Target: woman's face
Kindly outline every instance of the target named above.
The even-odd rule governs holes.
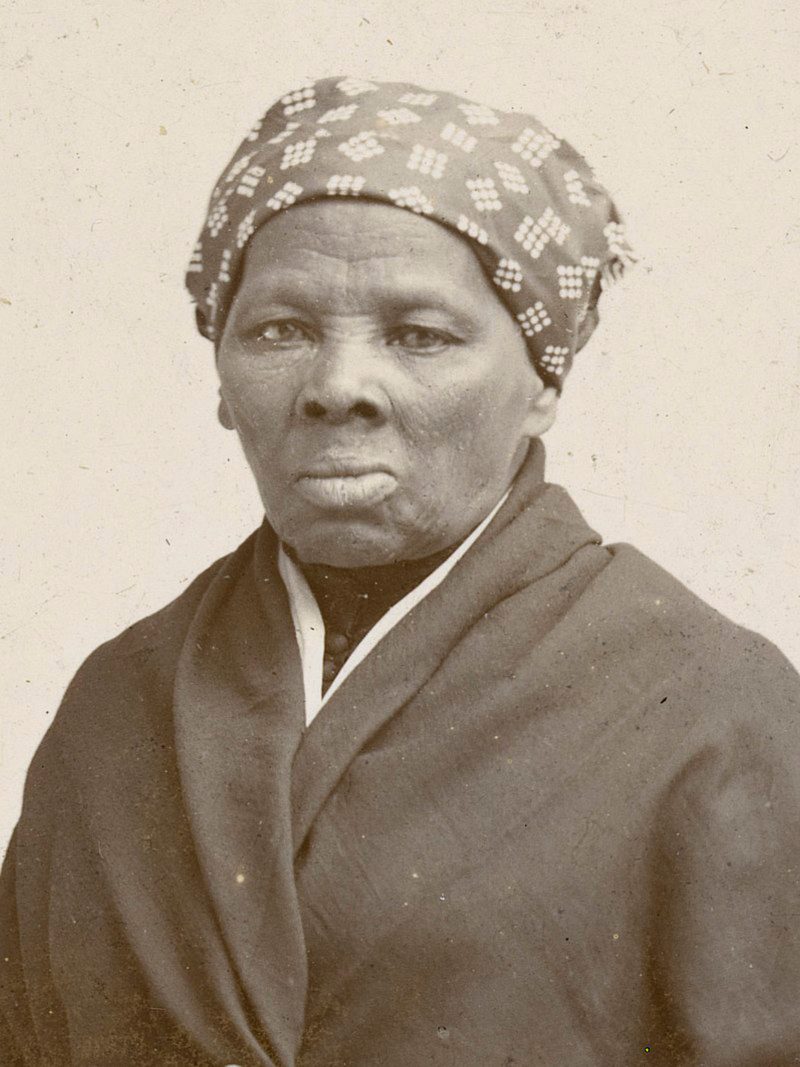
[[[553,421],[556,399],[554,390],[545,388],[532,366],[521,334],[465,242],[434,222],[389,205],[327,201],[298,206],[277,216],[254,235],[248,248],[243,275],[218,348],[222,424],[236,430],[257,483],[269,523],[303,561],[343,567],[368,566],[427,556],[456,543],[471,531],[508,488],[524,456],[530,437],[542,433]]]

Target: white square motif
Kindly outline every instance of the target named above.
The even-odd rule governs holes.
[[[230,267],[232,256],[232,252],[229,248],[225,248],[222,253],[218,274],[219,281],[223,283],[229,283],[231,279],[230,274]]]
[[[521,171],[514,165],[501,161],[497,161],[494,165],[497,171],[503,186],[510,191],[522,194],[528,194],[530,189]]]
[[[299,141],[287,146],[284,150],[280,166],[281,171],[291,167],[303,165],[312,159],[316,148],[317,142],[316,138],[313,137],[306,140]]]
[[[365,179],[363,176],[343,175],[332,175],[328,181],[326,187],[329,195],[358,195],[361,191],[365,183]]]
[[[417,185],[395,189],[389,189],[388,194],[389,198],[399,207],[407,208],[419,214],[431,214],[434,209],[433,204]]]
[[[358,109],[359,105],[354,104],[344,105],[329,110],[316,120],[318,124],[322,124],[339,121],[345,121],[351,118]]]
[[[584,274],[584,268],[579,265],[558,265],[557,270],[559,289],[559,294],[562,299],[580,299],[583,294]]]
[[[464,215],[460,215],[457,221],[457,229],[483,245],[488,244],[488,235],[486,231],[476,223],[468,218]]]
[[[586,194],[583,183],[577,171],[573,170],[569,170],[564,174],[564,178],[570,202],[579,206],[591,206],[591,202]]]
[[[526,215],[513,236],[530,255],[532,259],[538,259],[547,244],[552,240],[561,246],[571,230],[568,224],[564,224],[549,206],[536,221],[531,216]]]
[[[236,244],[239,249],[243,248],[255,231],[254,223],[255,215],[255,208],[246,214],[239,224],[237,231]]]
[[[452,144],[467,153],[471,153],[477,145],[477,139],[461,127],[459,127],[449,121],[442,130],[440,135],[442,139]]]
[[[234,181],[248,166],[255,153],[251,152],[237,159],[231,166],[225,176],[224,182],[228,183]]]
[[[284,129],[267,141],[267,144],[273,145],[281,143],[288,138],[298,129],[299,130],[301,123],[292,121],[287,123]]]
[[[384,153],[384,148],[377,139],[374,131],[362,131],[337,146],[341,152],[356,162],[371,158]]]
[[[532,337],[539,333],[546,327],[551,325],[552,321],[546,309],[541,301],[537,301],[523,312],[516,315],[524,334],[529,337]]]
[[[368,92],[377,91],[378,86],[368,81],[354,78],[345,78],[337,83],[336,88],[341,92],[348,96],[357,96]]]
[[[560,146],[560,142],[551,134],[545,130],[538,132],[527,126],[520,134],[517,139],[511,147],[512,151],[518,154],[534,168],[540,167],[545,159]]]
[[[377,111],[377,116],[385,123],[389,125],[406,125],[420,122],[421,118],[419,115],[407,108],[397,108]]]
[[[473,125],[497,125],[500,120],[492,109],[484,105],[470,103],[458,105],[459,109],[465,114],[468,124]]]
[[[422,175],[431,177],[438,180],[443,176],[448,159],[447,154],[438,151],[434,148],[425,146],[421,144],[415,144],[411,152],[407,164],[408,170],[417,171]]]
[[[303,191],[302,187],[293,182],[289,181],[267,201],[267,206],[276,211],[289,206],[295,203],[298,197]]]
[[[412,106],[427,107],[433,104],[437,98],[436,94],[407,92],[398,99],[400,103]]]
[[[523,273],[521,265],[515,260],[503,256],[499,261],[498,265],[493,277],[494,283],[504,290],[514,292],[519,292],[521,288],[521,284],[523,280]]]
[[[307,85],[282,97],[280,102],[284,105],[283,109],[284,115],[289,116],[298,112],[314,107],[316,103],[315,94],[315,88],[311,85]]]
[[[490,178],[477,178],[467,180],[466,185],[478,211],[499,211],[502,206],[494,181]]]
[[[565,367],[569,354],[569,349],[565,346],[547,345],[543,353],[538,360],[544,369],[557,376],[563,375]]]
[[[259,165],[252,165],[242,177],[236,188],[236,194],[252,198],[256,189],[266,172],[265,168]]]

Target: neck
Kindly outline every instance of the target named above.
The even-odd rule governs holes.
[[[318,603],[325,625],[350,637],[355,629],[366,631],[393,605],[420,583],[449,556],[457,546],[453,545],[433,555],[420,559],[398,562],[384,565],[358,568],[340,568],[327,565],[302,563],[289,548],[289,553],[301,569]]]
[[[356,645],[384,614],[439,566],[455,549],[455,545],[426,558],[361,568],[338,568],[323,564],[310,564],[301,562],[287,545],[286,550],[301,569],[316,599],[325,627],[325,653],[323,669],[323,687],[328,687]]]

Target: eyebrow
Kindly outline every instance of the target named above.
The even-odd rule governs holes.
[[[377,308],[389,308],[394,313],[405,313],[423,310],[434,310],[445,314],[460,322],[473,323],[480,317],[474,309],[474,302],[468,307],[459,306],[454,300],[452,293],[447,293],[435,284],[420,284],[418,280],[411,280],[408,285],[394,284],[390,287],[376,287],[369,292],[370,303]],[[313,288],[309,286],[309,275],[298,274],[296,284],[283,277],[272,281],[268,278],[260,279],[246,288],[240,287],[234,299],[232,310],[238,316],[247,317],[258,314],[266,306],[301,310],[315,304]]]

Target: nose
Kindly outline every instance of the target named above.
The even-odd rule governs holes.
[[[386,419],[390,406],[379,364],[368,343],[338,340],[325,342],[317,349],[297,397],[296,412],[301,418],[335,424],[357,420],[378,425]]]

